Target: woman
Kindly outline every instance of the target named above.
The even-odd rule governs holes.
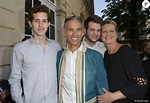
[[[98,96],[99,103],[112,103],[110,102],[117,103],[126,103],[143,102],[142,98],[143,99],[146,93],[147,87],[147,83],[144,72],[142,62],[139,56],[130,46],[121,44],[117,42],[117,35],[118,31],[117,24],[112,20],[105,20],[102,26],[102,40],[106,46],[107,50],[105,53],[104,58],[104,64],[107,72],[109,88],[109,91],[107,91],[104,87],[103,89],[105,93],[105,94]]]

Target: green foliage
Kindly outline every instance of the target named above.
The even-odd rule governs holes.
[[[132,46],[134,50],[139,50],[139,36],[147,34],[146,35],[150,33],[150,28],[146,28],[146,20],[150,19],[150,9],[148,8],[146,9],[142,7],[142,4],[143,0],[106,0],[104,1],[108,3],[107,5],[107,9],[102,10],[101,12],[103,13],[102,18],[110,19],[115,20],[118,25],[119,32],[123,32],[126,34],[122,35],[127,39],[129,39]]]
[[[108,17],[110,19],[111,19],[115,20],[118,25],[118,28],[120,32],[126,31],[126,34],[124,36],[129,39],[131,39],[131,34],[132,36],[134,32],[132,31],[135,30],[137,35],[138,32],[138,36],[150,33],[150,29],[146,29],[146,20],[149,19],[150,19],[150,9],[148,8],[149,9],[144,9],[142,6],[142,4],[143,0],[106,0],[104,1],[108,3],[107,5],[107,9],[102,10],[103,16],[102,16],[103,18]]]

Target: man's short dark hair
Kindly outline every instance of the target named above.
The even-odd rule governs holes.
[[[89,22],[92,22],[102,24],[103,23],[103,19],[100,17],[96,15],[92,15],[88,17],[84,22],[84,26],[87,31],[88,27]]]
[[[48,17],[48,21],[50,21],[50,17],[49,8],[47,6],[43,5],[35,5],[35,6],[29,9],[28,20],[28,21],[32,21],[33,19],[33,14],[39,12],[43,12],[47,13]]]

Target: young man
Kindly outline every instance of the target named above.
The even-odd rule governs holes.
[[[50,22],[49,9],[44,5],[38,5],[30,9],[28,16],[29,24],[33,31],[33,36],[29,39],[25,41],[19,43],[13,48],[13,52],[11,62],[11,73],[9,78],[9,82],[11,86],[11,93],[13,100],[17,103],[57,103],[57,84],[56,59],[57,51],[60,50],[60,45],[56,42],[53,40],[46,38],[46,33],[47,29],[49,26]],[[21,78],[23,82],[23,89],[20,82]]]
[[[87,47],[95,50],[98,51],[104,56],[104,53],[106,49],[103,43],[99,41],[100,39],[101,25],[103,21],[102,18],[96,15],[91,15],[93,16],[89,16],[84,22],[84,29],[85,37],[83,37],[83,44]]]
[[[82,25],[82,20],[80,17],[76,16],[72,16],[68,18],[67,18],[64,23],[64,27],[63,29],[65,37],[66,35],[67,40],[67,44],[66,48],[63,49],[58,52],[57,57],[58,80],[59,88],[59,98],[58,103],[95,103],[97,100],[97,95],[103,94],[103,92],[102,87],[106,87],[108,90],[108,87],[107,80],[103,63],[103,59],[101,54],[98,52],[94,50],[85,47],[81,42],[82,34],[83,30]]]

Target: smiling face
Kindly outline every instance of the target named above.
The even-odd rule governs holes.
[[[93,22],[89,22],[88,25],[88,27],[85,33],[86,35],[86,37],[89,42],[96,43],[97,41],[100,37],[101,25],[98,23]]]
[[[102,40],[105,44],[106,46],[111,44],[116,43],[117,35],[116,28],[115,30],[115,25],[111,24],[104,24],[102,27]]]
[[[35,36],[45,36],[46,34],[47,29],[49,25],[48,16],[48,14],[44,12],[36,12],[38,13],[33,13],[33,17],[32,21],[29,21],[30,28],[31,26],[32,28],[34,37]]]
[[[79,47],[81,43],[82,34],[83,30],[82,29],[82,25],[80,21],[76,20],[70,20],[66,22],[63,31],[64,29],[64,35],[66,36],[68,45],[68,48],[73,51],[79,48]]]

